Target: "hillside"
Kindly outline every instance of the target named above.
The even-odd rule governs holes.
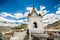
[[[51,28],[56,29],[60,29],[60,20],[52,24],[48,24],[45,28],[50,29]]]
[[[11,29],[24,29],[28,27],[27,24],[22,24],[18,26],[17,26],[14,28]]]

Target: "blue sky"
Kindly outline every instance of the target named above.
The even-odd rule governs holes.
[[[37,10],[40,11],[40,6],[44,6],[42,8],[46,9],[44,11],[46,15],[46,16],[44,16],[44,21],[45,19],[48,19],[49,22],[49,18],[51,18],[52,15],[52,19],[50,19],[51,20],[54,22],[53,20],[55,20],[56,21],[58,19],[58,20],[60,19],[59,17],[60,17],[60,15],[56,15],[56,14],[60,14],[60,0],[0,0],[0,17],[2,17],[4,19],[6,18],[6,21],[8,18],[9,20],[16,20],[16,17],[14,16],[15,14],[19,16],[20,15],[21,17],[20,18],[18,17],[19,18],[19,21],[18,22],[22,23],[23,21],[26,21],[26,18],[24,17],[24,15],[21,15],[26,13],[28,13],[27,7],[30,7],[30,10],[32,6],[34,5]],[[48,13],[47,15],[46,13]],[[46,11],[49,11],[49,12]],[[56,16],[58,16],[56,17]],[[47,17],[49,17],[47,18]],[[22,21],[22,20],[24,20]],[[45,8],[44,8],[45,7]],[[59,8],[59,9],[58,8]],[[4,14],[4,15],[3,15]],[[54,18],[55,17],[55,18]],[[53,19],[53,20],[52,19]],[[56,20],[55,20],[56,19]],[[47,23],[48,23],[48,22]]]
[[[27,7],[34,5],[39,11],[39,6],[42,5],[46,6],[46,9],[50,11],[51,12],[55,12],[56,10],[57,9],[53,7],[55,6],[59,7],[57,6],[60,6],[60,5],[57,4],[60,4],[60,1],[58,0],[0,0],[0,12],[4,12],[2,11],[11,13],[20,12],[25,13],[27,11],[26,8]]]

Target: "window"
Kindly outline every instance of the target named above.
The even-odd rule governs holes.
[[[60,32],[58,32],[59,33],[60,35]]]
[[[57,33],[56,31],[55,33]]]
[[[33,24],[34,26],[32,27],[37,28],[37,22],[34,22]]]

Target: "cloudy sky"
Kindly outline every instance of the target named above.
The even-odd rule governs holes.
[[[26,23],[27,19],[26,20],[27,15],[29,12],[30,11],[31,12],[33,4],[35,6],[37,13],[41,13],[41,14],[43,17],[44,26],[48,24],[50,24],[56,21],[60,20],[60,0],[0,0],[0,20],[2,21],[15,22],[17,19],[17,23],[18,21],[21,25],[21,23]]]

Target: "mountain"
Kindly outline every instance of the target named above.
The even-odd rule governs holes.
[[[56,29],[60,29],[60,20],[58,21],[57,21],[51,24],[49,24],[44,28],[49,29],[51,28]]]
[[[20,25],[19,25],[14,28],[11,29],[21,29],[28,28],[28,25],[26,24],[22,24]]]

